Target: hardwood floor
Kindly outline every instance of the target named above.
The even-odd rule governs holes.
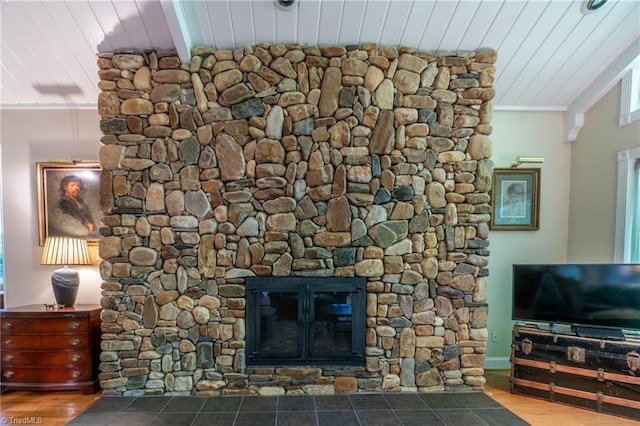
[[[575,426],[588,426],[633,425],[638,426],[640,422],[621,417],[603,414],[558,403],[553,403],[539,399],[510,393],[509,382],[509,370],[489,370],[484,373],[487,380],[485,387],[485,393],[527,422],[534,426],[548,426],[552,425]]]
[[[60,426],[64,425],[84,411],[100,398],[100,392],[92,395],[84,395],[76,391],[42,392],[15,391],[6,393],[0,396],[0,424],[4,425],[21,424],[40,424],[48,426]]]
[[[567,426],[609,426],[640,425],[636,421],[545,401],[523,396],[511,394],[509,388],[509,370],[492,370],[486,372],[487,383],[485,387],[485,393],[529,423],[534,426],[562,425]],[[0,397],[0,424],[42,424],[48,426],[64,425],[89,407],[100,397],[100,393],[89,395],[83,395],[78,392],[28,392],[18,391],[6,393]]]

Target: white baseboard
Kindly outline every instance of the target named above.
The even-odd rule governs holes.
[[[511,368],[510,357],[487,357],[485,360],[484,370],[503,370]]]

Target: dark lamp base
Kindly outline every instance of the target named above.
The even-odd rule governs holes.
[[[62,305],[66,307],[70,307],[74,306],[79,286],[79,276],[78,272],[67,267],[56,270],[51,276],[51,280],[54,294],[57,304]]]

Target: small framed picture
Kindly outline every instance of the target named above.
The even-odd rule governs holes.
[[[96,244],[99,237],[99,223],[101,216],[99,205],[99,188],[100,168],[99,163],[79,162],[36,162],[37,174],[38,221],[39,229],[39,245],[43,247],[46,237],[51,236],[66,236],[87,239],[89,244]]]
[[[491,196],[492,211],[490,225],[491,230],[539,230],[539,202],[540,168],[527,169],[505,168],[494,169]]]

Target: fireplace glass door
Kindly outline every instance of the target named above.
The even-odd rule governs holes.
[[[248,277],[247,285],[247,365],[316,365],[321,364],[360,365],[364,363],[364,340],[366,280],[359,278],[330,277],[326,278],[302,278]]]

